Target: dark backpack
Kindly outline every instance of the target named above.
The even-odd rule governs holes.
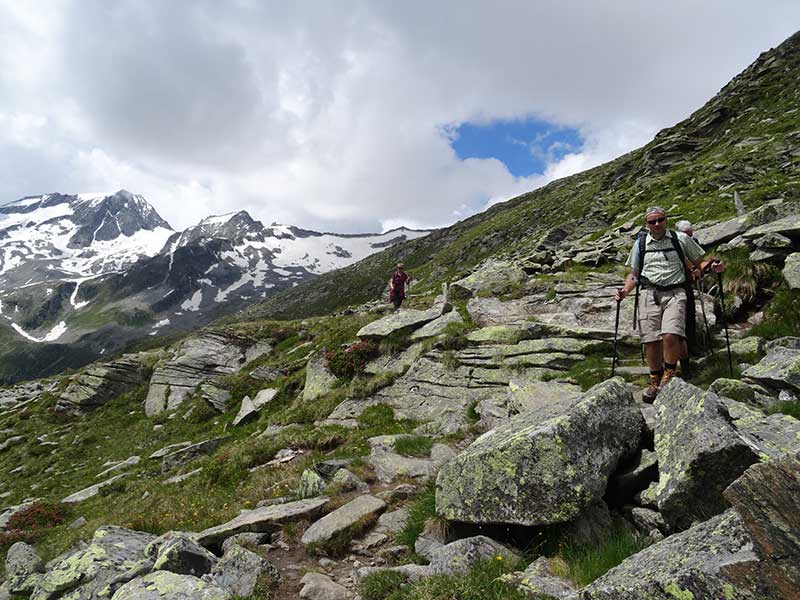
[[[697,347],[696,332],[696,311],[694,293],[692,285],[692,275],[676,233],[670,229],[667,233],[684,269],[685,282],[684,287],[687,298],[686,321],[686,332],[687,342],[690,352],[694,353]],[[633,265],[636,276],[636,286],[634,316],[634,329],[637,328],[638,303],[640,282],[646,254],[646,238],[648,233],[645,229],[638,233],[637,239],[638,249],[638,267]],[[653,250],[659,252],[666,252],[670,250]]]

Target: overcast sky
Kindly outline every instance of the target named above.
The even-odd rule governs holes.
[[[800,28],[800,4],[797,0],[543,1],[422,1],[102,0],[0,0],[0,203],[45,192],[111,192],[124,188],[143,195],[178,230],[206,216],[244,209],[267,224],[273,221],[338,232],[376,231],[403,224],[420,227],[446,225],[551,180],[599,164],[648,142],[657,131],[688,116],[759,55]],[[515,144],[531,155],[531,169],[520,169],[493,136],[510,134],[500,122],[522,123]],[[461,132],[484,149],[468,153],[453,139]]]

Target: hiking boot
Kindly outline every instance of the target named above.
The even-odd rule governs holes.
[[[664,371],[661,381],[658,387],[659,390],[663,389],[676,375],[678,371],[674,368],[666,367]]]
[[[657,395],[662,377],[662,373],[651,373],[648,377],[648,387],[643,391],[642,396],[643,402],[650,404],[653,403]]]

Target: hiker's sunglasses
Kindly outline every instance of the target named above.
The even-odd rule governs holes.
[[[650,225],[654,225],[662,223],[666,220],[666,217],[662,217],[654,219],[645,221]]]

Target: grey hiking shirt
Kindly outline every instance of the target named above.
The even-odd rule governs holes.
[[[685,273],[679,257],[674,247],[668,230],[662,240],[656,240],[648,233],[646,237],[646,254],[642,276],[654,284],[661,286],[670,286],[685,282]],[[703,249],[695,240],[684,233],[677,232],[678,239],[686,259],[693,262],[702,258],[705,253]],[[639,249],[638,239],[630,253],[626,265],[632,268],[638,264]]]

